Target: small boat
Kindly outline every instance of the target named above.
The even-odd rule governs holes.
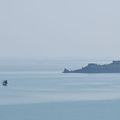
[[[7,86],[8,85],[8,81],[6,80],[5,79],[2,83],[3,86]]]

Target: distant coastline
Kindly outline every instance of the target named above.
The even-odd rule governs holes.
[[[94,63],[90,63],[86,66],[81,68],[82,69],[72,70],[68,70],[66,67],[63,72],[64,73],[120,73],[120,61],[113,61],[112,63],[108,64],[101,65]]]

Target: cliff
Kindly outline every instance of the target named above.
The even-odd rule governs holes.
[[[120,73],[120,61],[113,61],[113,62],[109,64],[99,65],[94,63],[90,63],[86,66],[80,69],[74,70],[71,71],[65,68],[63,72],[64,73]]]

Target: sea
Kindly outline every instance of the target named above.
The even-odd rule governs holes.
[[[38,60],[33,59],[29,60],[20,59],[0,60],[0,120],[120,120],[120,73],[114,74],[110,74],[108,73],[104,74],[70,73],[66,74],[62,73],[65,67],[71,70],[78,69],[85,66],[89,63],[106,64],[112,62],[111,59],[103,59],[99,60],[89,59],[36,59]],[[8,80],[8,86],[2,86],[2,80]]]

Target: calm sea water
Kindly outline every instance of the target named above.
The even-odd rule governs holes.
[[[65,60],[42,60],[40,61],[22,61],[13,62],[1,61],[0,68],[0,81],[7,79],[8,81],[8,86],[6,87],[0,86],[0,112],[1,120],[22,120],[20,119],[27,120],[83,120],[120,120],[119,110],[120,112],[120,74],[63,74],[62,72],[65,67],[73,69],[76,69],[81,67],[92,61],[83,60],[73,60],[69,61]],[[110,61],[93,61],[94,62],[103,63],[107,63]]]

